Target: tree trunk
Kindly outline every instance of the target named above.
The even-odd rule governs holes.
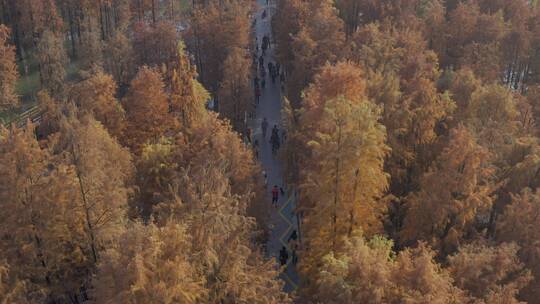
[[[157,23],[156,22],[156,18],[155,5],[155,0],[151,0],[152,6],[152,16],[153,24]]]
[[[87,198],[83,180],[80,168],[79,160],[75,153],[74,143],[71,146],[71,150],[73,161],[75,168],[76,174],[78,181],[84,208],[86,220],[86,224],[88,229],[89,236],[91,249],[94,262],[97,262],[97,254],[95,242],[94,228],[91,221],[89,204]]]
[[[337,224],[337,208],[339,201],[339,187],[340,165],[340,161],[341,143],[342,129],[340,125],[338,128],[338,139],[337,143],[338,149],[335,164],[335,181],[334,198],[333,221],[333,230],[334,234],[333,237],[332,246],[334,251],[336,250]]]
[[[357,169],[355,173],[355,180],[353,190],[353,195],[351,200],[351,204],[352,204],[349,211],[349,225],[348,236],[350,237],[352,234],[354,223],[354,204],[357,191],[358,183],[359,169]]]

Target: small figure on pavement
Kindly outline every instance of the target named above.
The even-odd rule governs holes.
[[[298,247],[297,234],[296,230],[293,230],[293,231],[288,239],[289,248],[291,249],[292,261],[293,264],[296,265],[298,261],[298,257],[296,253]]]
[[[298,231],[294,230],[293,231],[290,236],[289,235],[288,242],[290,242],[292,240],[297,240],[297,232]]]
[[[278,206],[279,194],[279,190],[277,185],[274,185],[273,189],[272,187],[272,205],[277,208]]]
[[[265,89],[266,82],[264,78],[261,80],[261,83],[262,89]]]
[[[266,117],[264,117],[262,122],[261,125],[262,132],[263,136],[263,139],[265,139],[268,125],[268,121],[267,121]]]
[[[259,104],[261,93],[260,88],[258,87],[255,88],[256,104]]]
[[[272,135],[276,134],[275,135],[277,136],[279,132],[279,130],[277,126],[278,125],[274,125],[272,129]]]
[[[263,69],[264,67],[264,57],[261,55],[259,58],[259,64]]]
[[[288,253],[286,248],[284,247],[286,246],[282,246],[282,250],[281,248],[280,253],[279,259],[280,257],[280,263],[282,266],[286,264],[288,259]]]
[[[280,145],[279,135],[276,134],[278,133],[273,132],[271,136],[270,142],[272,146],[272,154],[275,155],[279,149]]]
[[[267,174],[266,171],[263,170],[262,173],[264,180],[265,186],[269,185],[268,184]]]
[[[258,140],[254,140],[253,144],[253,148],[256,159],[259,159],[259,144]]]
[[[246,136],[249,143],[253,142],[252,141],[251,139],[251,135],[252,133],[251,128],[248,127],[246,131]]]
[[[280,145],[279,130],[275,124],[272,130],[272,134],[270,140],[270,142],[272,146],[272,153],[275,155],[279,149]]]
[[[274,66],[273,66],[272,62],[268,62],[268,71],[271,76],[273,74],[273,70]]]

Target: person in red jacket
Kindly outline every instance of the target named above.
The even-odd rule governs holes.
[[[274,185],[273,189],[272,187],[272,203],[277,209],[279,197],[279,189],[277,185]]]
[[[261,93],[260,88],[258,87],[255,88],[256,104],[259,104]]]

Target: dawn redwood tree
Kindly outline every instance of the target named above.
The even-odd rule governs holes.
[[[115,139],[111,137],[104,127],[89,114],[83,114],[78,119],[73,113],[64,118],[61,123],[60,136],[57,149],[61,153],[65,154],[69,163],[74,169],[79,197],[78,208],[81,215],[80,222],[84,224],[84,230],[86,237],[85,243],[89,251],[88,255],[94,264],[98,262],[100,254],[107,246],[118,232],[123,229],[126,218],[127,204],[129,191],[128,184],[133,173],[131,158],[127,148],[121,147]]]
[[[14,303],[29,304],[31,303],[31,299],[39,301],[43,300],[39,298],[39,295],[32,295],[28,290],[27,286],[27,282],[19,279],[10,272],[10,267],[5,263],[0,263],[0,303]]]
[[[218,92],[220,111],[224,117],[230,120],[234,129],[239,132],[244,132],[246,127],[245,120],[247,115],[252,112],[254,98],[250,84],[250,66],[251,62],[247,52],[243,49],[237,48],[233,48],[223,64],[223,80],[220,88]]]
[[[74,101],[81,111],[92,114],[107,130],[110,134],[117,138],[121,138],[122,133],[125,126],[125,112],[120,103],[116,98],[117,86],[115,82],[111,76],[98,69],[97,71],[93,72],[84,79],[71,88],[70,99]]]
[[[381,227],[379,217],[385,205],[379,200],[388,184],[388,176],[383,170],[384,159],[389,151],[385,143],[385,127],[378,123],[380,110],[365,97],[365,85],[361,71],[357,66],[347,63],[340,63],[335,66],[326,65],[305,93],[304,106],[300,111],[298,137],[302,144],[300,155],[300,185],[302,199],[299,208],[304,211],[305,222],[303,226],[306,246],[310,248],[303,256],[301,269],[306,276],[315,278],[322,257],[331,252],[340,252],[346,238],[361,227],[369,234],[378,232]]]
[[[253,191],[260,191],[255,186],[261,178],[260,169],[254,158],[252,151],[243,143],[238,133],[234,132],[229,123],[218,118],[216,114],[212,113],[207,113],[207,117],[203,119],[200,123],[188,133],[181,136],[177,136],[175,140],[180,148],[174,150],[174,158],[180,167],[186,168],[190,167],[203,169],[207,166],[209,161],[215,162],[216,166],[223,165],[225,170],[223,172],[231,187],[231,192],[235,195],[246,198],[241,202],[247,206],[250,201],[251,195]]]
[[[37,46],[36,56],[39,63],[39,70],[42,88],[48,91],[52,97],[56,97],[60,96],[64,93],[65,85],[65,78],[66,74],[65,67],[68,62],[67,55],[63,45],[63,40],[59,35],[47,30],[43,34]]]
[[[504,212],[499,218],[497,222],[496,239],[501,242],[516,242],[519,247],[518,254],[520,259],[532,273],[534,280],[520,293],[524,299],[534,303],[540,293],[537,287],[539,283],[540,269],[540,248],[538,240],[540,239],[540,230],[537,224],[538,217],[540,213],[540,196],[537,190],[533,190],[526,188],[518,194],[512,195],[511,203],[505,208]]]
[[[453,285],[453,280],[448,271],[442,268],[434,259],[436,253],[421,243],[416,249],[408,248],[398,253],[392,251],[393,242],[378,236],[367,240],[360,235],[356,235],[346,242],[345,250],[340,253],[330,253],[324,257],[316,284],[317,288],[313,294],[307,295],[311,299],[325,303],[370,303],[374,304],[410,302],[415,303],[469,303],[467,298],[463,291]]]
[[[99,30],[97,16],[95,16],[87,9],[83,9],[82,12],[83,18],[79,27],[80,37],[80,45],[78,54],[78,58],[81,65],[81,70],[89,70],[96,67],[103,67],[103,45],[102,34]]]
[[[180,169],[179,178],[173,181],[172,190],[175,198],[157,205],[154,209],[159,226],[165,227],[174,223],[186,223],[188,233],[191,237],[189,249],[191,253],[192,268],[190,272],[202,276],[207,295],[204,303],[223,303],[227,304],[240,303],[291,303],[289,296],[281,290],[283,282],[278,279],[278,274],[273,261],[266,261],[262,256],[257,246],[251,243],[250,236],[255,226],[254,218],[246,216],[246,203],[241,201],[246,198],[232,194],[226,174],[226,164],[207,159],[206,166]]]
[[[171,72],[169,84],[171,92],[169,101],[171,110],[178,116],[183,128],[189,128],[201,122],[206,113],[205,105],[209,97],[208,93],[196,79],[197,75],[196,67],[191,64],[189,57],[184,47],[183,41],[178,46],[176,60],[169,70]]]
[[[139,65],[148,65],[146,66],[161,68],[164,64],[167,68],[176,58],[178,38],[175,25],[173,23],[166,21],[161,21],[151,24],[142,21],[134,24],[133,29],[133,47],[136,63]]]
[[[113,34],[113,36],[104,44],[104,67],[106,71],[112,75],[119,86],[124,87],[128,85],[135,73],[134,64],[134,53],[131,42],[125,33],[119,30]]]
[[[76,294],[87,278],[87,273],[82,270],[89,266],[89,262],[85,255],[85,246],[78,242],[85,238],[77,205],[78,197],[77,186],[73,168],[54,157],[49,149],[40,147],[35,137],[33,126],[29,123],[25,129],[12,128],[8,130],[2,127],[0,134],[0,170],[1,174],[0,191],[0,204],[3,209],[11,211],[0,213],[0,259],[10,265],[10,276],[25,283],[28,301],[34,303],[44,298],[53,301],[66,301]]]
[[[145,66],[140,69],[135,79],[131,81],[131,86],[123,102],[124,107],[126,112],[127,124],[123,137],[122,142],[128,146],[135,154],[140,154],[143,145],[150,142],[156,141],[168,131],[174,129],[175,121],[169,110],[168,98],[164,90],[164,83],[159,72]]]
[[[16,93],[16,85],[19,76],[16,63],[15,47],[11,46],[9,42],[10,33],[10,29],[4,25],[0,24],[0,110],[3,110],[15,107],[19,104],[18,97]]]
[[[345,37],[343,21],[337,15],[337,11],[330,1],[313,1],[308,4],[307,10],[312,13],[305,15],[306,19],[302,22],[298,32],[292,38],[290,47],[294,56],[294,60],[292,63],[288,72],[287,89],[288,97],[296,109],[300,106],[301,93],[313,80],[319,69],[327,63],[336,63],[341,57],[340,52],[343,48]]]
[[[200,273],[194,271],[194,267],[191,255],[191,238],[185,226],[173,222],[160,228],[153,224],[145,225],[137,222],[132,224],[116,238],[115,242],[103,253],[103,257],[98,266],[97,273],[93,281],[94,288],[91,293],[91,297],[94,303],[130,303],[153,302],[158,301],[165,304],[182,303],[199,303],[206,298],[207,291],[204,287],[206,282]]]
[[[49,31],[58,34],[62,32],[64,24],[60,14],[56,5],[56,1],[52,0],[39,0],[35,1],[31,0],[23,0],[19,1],[13,1],[14,9],[14,28],[17,28],[19,45],[18,46],[20,55],[21,54],[37,46],[45,31]]]
[[[252,9],[252,2],[244,0],[235,0],[231,1],[206,1],[195,3],[194,9],[192,13],[186,41],[191,52],[195,57],[197,64],[197,69],[200,74],[200,79],[203,85],[213,94],[216,95],[220,87],[220,83],[226,80],[224,66],[225,62],[231,51],[235,48],[246,49],[250,45],[249,38],[250,20],[249,15]]]
[[[493,171],[490,167],[488,151],[477,143],[473,135],[463,125],[451,131],[450,139],[447,146],[420,180],[420,190],[410,195],[407,199],[408,208],[401,237],[404,245],[408,245],[422,239],[443,254],[453,253],[469,237],[474,237],[476,225],[481,224],[482,219],[486,225],[493,200],[492,194],[496,187],[491,183]]]
[[[449,257],[449,265],[448,269],[457,286],[466,292],[470,297],[486,303],[524,303],[519,300],[519,294],[521,289],[528,285],[532,278],[529,270],[525,269],[524,263],[519,260],[518,253],[519,247],[513,243],[503,243],[497,246],[489,246],[482,244],[475,244],[463,245],[456,254]]]

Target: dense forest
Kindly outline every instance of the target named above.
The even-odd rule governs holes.
[[[491,304],[540,303],[540,3],[531,0],[0,0],[0,259],[0,304],[49,303],[213,303],[217,304],[358,303],[458,303]],[[277,109],[281,140],[272,130],[272,156],[266,161],[266,115],[261,126],[263,106]],[[295,204],[290,213],[298,220],[287,230],[283,249],[278,254],[271,244],[283,242],[274,222],[292,200]],[[273,190],[267,174],[281,174],[284,182]],[[283,164],[283,171],[268,172],[267,163]],[[280,195],[281,208],[272,208]]]

